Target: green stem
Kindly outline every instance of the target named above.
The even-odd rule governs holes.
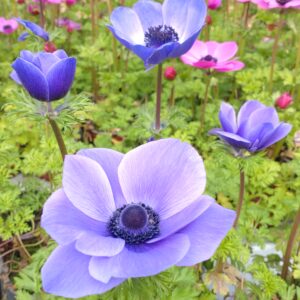
[[[160,131],[161,125],[160,117],[161,111],[161,103],[162,85],[162,64],[159,64],[157,70],[157,76],[156,95],[156,105],[155,124],[155,129],[157,133]]]
[[[112,46],[113,60],[115,72],[119,70],[119,63],[117,51],[117,45],[116,40],[114,37],[112,40]],[[113,9],[112,0],[107,0],[107,4],[109,15],[111,15]]]
[[[171,91],[170,90],[169,104],[169,108],[171,108],[175,106],[175,86],[176,85],[172,84]]]
[[[250,8],[250,2],[247,2],[245,5],[245,11],[244,26],[246,30],[248,27],[249,12]]]
[[[209,89],[211,81],[211,75],[209,74],[207,74],[206,83],[204,99],[202,106],[200,118],[200,130],[204,127],[205,121],[206,105],[207,107],[208,97]]]
[[[44,5],[43,0],[39,0],[40,12],[40,24],[43,29],[45,26],[45,16],[44,7],[45,9]]]
[[[298,43],[298,48],[296,60],[294,71],[294,85],[293,92],[292,94],[294,99],[296,99],[297,93],[297,76],[299,72],[300,62],[300,39],[299,39]]]
[[[245,174],[243,169],[241,167],[240,172],[240,184],[239,199],[237,208],[236,212],[236,216],[233,227],[236,228],[238,228],[237,227],[241,212],[244,200],[245,186]]]
[[[280,17],[277,30],[276,33],[273,47],[272,54],[271,66],[270,71],[269,84],[269,88],[270,94],[272,93],[273,89],[273,81],[275,64],[277,55],[279,42],[280,32],[283,26],[284,20],[284,10],[281,10],[280,13]]]
[[[52,107],[50,102],[47,103],[48,107],[48,115],[47,117],[50,124],[60,150],[63,161],[66,155],[67,155],[67,151],[62,135],[60,130],[57,124],[53,118],[52,117],[53,112]]]
[[[286,280],[288,274],[288,270],[290,259],[292,252],[293,246],[296,239],[297,231],[300,224],[300,207],[296,215],[291,231],[288,242],[286,250],[284,257],[283,267],[282,270],[281,277]]]

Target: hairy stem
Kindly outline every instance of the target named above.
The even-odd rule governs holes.
[[[296,215],[291,231],[287,245],[286,251],[284,257],[283,265],[282,269],[281,276],[284,280],[286,280],[288,273],[288,269],[294,243],[296,239],[297,231],[300,224],[300,207]]]
[[[45,16],[44,7],[45,9],[44,5],[43,0],[39,0],[40,12],[40,24],[43,29],[45,26]]]
[[[209,89],[211,80],[211,76],[212,75],[208,74],[206,79],[206,83],[204,99],[202,106],[200,117],[200,130],[204,127],[205,121],[206,105],[207,107],[208,97]]]
[[[272,54],[271,66],[270,70],[269,83],[269,90],[271,94],[273,90],[273,81],[275,65],[278,49],[280,33],[284,23],[284,13],[283,9],[280,13],[280,17],[277,30],[276,33],[273,47]]]
[[[161,113],[161,103],[162,85],[162,64],[159,64],[157,70],[157,76],[156,95],[156,105],[155,124],[155,129],[157,133],[160,131],[161,125],[160,115]]]
[[[239,199],[238,204],[236,212],[236,216],[233,227],[236,228],[238,228],[237,227],[241,212],[244,200],[245,186],[245,174],[243,169],[240,169],[240,182]]]

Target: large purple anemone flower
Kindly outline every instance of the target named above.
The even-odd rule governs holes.
[[[73,82],[76,69],[76,59],[68,56],[64,50],[58,50],[52,53],[43,52],[33,53],[27,50],[25,50],[20,52],[20,57],[15,60],[12,65],[14,70],[10,75],[13,80],[22,85],[32,97],[40,101],[46,101],[48,102],[58,100],[64,97],[69,91]]]
[[[150,0],[139,0],[133,7],[133,9],[125,7],[118,7],[112,13],[110,19],[112,25],[108,27],[117,39],[126,47],[133,52],[143,60],[146,67],[153,65],[159,64],[168,58],[173,58],[181,56],[189,50],[198,36],[204,24],[207,10],[206,5],[204,0],[165,0],[163,4]]]
[[[279,121],[278,115],[275,108],[266,106],[258,101],[252,100],[246,102],[240,109],[237,118],[233,107],[230,104],[223,102],[219,114],[219,118],[222,128],[216,128],[210,131],[210,134],[214,134],[217,135],[228,144],[238,151],[242,149],[252,152],[261,151],[285,137],[290,131],[292,127],[290,124]]]
[[[45,204],[41,222],[42,226],[58,244],[42,269],[42,277],[43,287],[46,292],[62,296],[75,298],[104,292],[118,285],[128,278],[149,276],[157,274],[173,266],[190,266],[210,258],[233,224],[236,212],[219,206],[211,197],[202,195],[205,187],[206,177],[203,162],[196,150],[188,144],[175,139],[164,139],[145,144],[125,154],[107,149],[98,149],[82,150],[76,155],[66,155],[63,173],[63,187],[51,195]]]

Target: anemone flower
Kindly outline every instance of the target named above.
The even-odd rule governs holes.
[[[61,18],[56,20],[56,25],[60,27],[65,27],[67,31],[71,33],[72,32],[76,30],[81,30],[81,24],[73,21],[67,18]]]
[[[10,35],[11,34],[15,31],[16,31],[18,27],[18,23],[13,19],[6,19],[2,17],[0,17],[0,32],[6,35]]]
[[[205,23],[206,11],[206,5],[204,0],[165,0],[163,4],[149,0],[139,0],[133,7],[133,9],[125,7],[118,7],[112,13],[110,19],[112,25],[108,25],[108,27],[116,38],[126,47],[133,52],[143,60],[146,67],[162,63],[165,59],[178,57],[182,55],[190,49],[200,32]]]
[[[96,149],[82,150],[76,155],[67,155],[64,163],[62,188],[53,193],[44,206],[41,222],[42,226],[58,244],[42,269],[42,284],[45,291],[52,294],[73,298],[102,293],[118,285],[128,278],[143,277],[155,275],[173,266],[191,266],[210,258],[233,224],[235,213],[218,205],[211,197],[202,195],[206,182],[203,161],[195,149],[188,144],[175,139],[163,139],[145,144],[125,154],[108,149]]]
[[[46,41],[49,41],[49,36],[47,32],[41,27],[38,25],[34,23],[23,19],[17,18],[16,17],[16,21],[20,24],[22,25],[33,34],[41,38]],[[27,34],[26,38],[28,36]]]
[[[14,70],[11,74],[11,78],[19,84],[23,85],[23,86],[34,99],[41,101],[51,102],[63,98],[69,91],[73,83],[76,67],[76,59],[67,55],[64,50],[58,50],[52,53],[40,52],[36,54],[26,50],[20,52],[20,57],[15,60],[12,65]]]
[[[242,69],[245,65],[240,61],[232,59],[238,51],[238,47],[236,43],[232,41],[228,42],[220,43],[213,41],[204,42],[197,40],[189,51],[180,58],[186,64],[191,65],[197,68],[214,70],[218,72],[225,72],[236,71]]]
[[[298,0],[252,0],[251,2],[255,3],[258,7],[264,10],[275,9],[300,9],[300,1]]]
[[[222,2],[222,0],[208,0],[207,3],[208,8],[211,10],[215,10],[221,6]]]
[[[219,118],[222,128],[217,128],[210,131],[210,133],[218,136],[227,144],[231,146],[235,151],[235,153],[239,154],[246,150],[250,152],[255,152],[260,151],[268,147],[282,139],[289,133],[292,127],[290,124],[279,121],[278,115],[275,108],[266,106],[258,101],[252,100],[247,102],[241,107],[237,117],[233,108],[230,104],[223,102],[219,114]]]
[[[277,98],[275,102],[276,106],[277,106],[282,109],[285,109],[290,106],[293,102],[293,97],[287,92],[286,92],[281,95],[281,96]]]

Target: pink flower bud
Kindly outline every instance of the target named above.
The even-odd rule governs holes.
[[[164,74],[165,79],[172,81],[173,80],[176,78],[177,73],[174,67],[170,66],[168,67],[166,67]]]
[[[17,3],[20,4],[24,4],[25,2],[25,0],[17,0]]]
[[[277,98],[275,103],[279,108],[284,109],[288,107],[293,101],[293,99],[291,95],[287,92],[285,93],[284,93],[279,97]]]
[[[212,17],[209,15],[207,15],[206,18],[206,23],[207,25],[211,25],[212,23]]]
[[[56,45],[52,42],[46,42],[44,45],[44,51],[50,53],[52,53],[56,51],[57,50]]]

